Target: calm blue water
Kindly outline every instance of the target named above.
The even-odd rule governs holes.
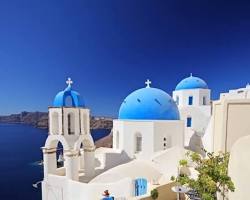
[[[42,167],[35,164],[34,163],[42,159],[42,154],[40,149],[44,144],[47,137],[47,131],[35,128],[27,125],[13,124],[0,124],[0,192],[0,200],[41,200],[41,193],[40,188],[36,189],[32,187],[32,183],[42,180],[43,174]],[[99,129],[92,132],[93,137],[95,141],[109,134],[110,131],[108,130]]]

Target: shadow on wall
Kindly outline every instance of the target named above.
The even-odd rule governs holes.
[[[104,166],[106,166],[102,169],[98,169],[97,174],[99,174],[119,165],[127,163],[130,161],[131,161],[131,159],[124,150],[120,153],[107,153],[106,152],[104,162],[105,160]],[[97,158],[95,162],[97,166],[101,166],[102,164]]]
[[[132,160],[130,158],[125,151],[122,151],[120,154],[108,153],[106,155],[105,163],[106,169],[112,168],[118,165],[126,163]]]
[[[197,134],[197,132],[193,132],[195,133],[191,136],[190,140],[188,148],[187,146],[186,149],[193,151],[202,155],[203,156],[205,156],[205,152],[203,151],[204,147],[202,140],[202,137]]]

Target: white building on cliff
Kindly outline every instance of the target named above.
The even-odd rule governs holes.
[[[150,86],[150,81],[146,81],[146,87],[136,90],[127,96],[122,103],[119,111],[118,118],[113,121],[113,148],[100,148],[96,149],[90,131],[90,110],[86,108],[79,94],[71,88],[72,80],[67,81],[68,87],[56,95],[53,106],[49,108],[49,135],[43,148],[44,172],[44,179],[42,183],[42,194],[43,200],[96,200],[101,199],[104,190],[108,190],[117,199],[145,199],[150,193],[151,189],[163,187],[159,200],[164,196],[168,196],[170,200],[175,198],[174,194],[169,190],[170,176],[177,174],[178,161],[183,158],[187,148],[199,152],[203,146],[210,151],[227,150],[232,151],[233,156],[230,162],[230,173],[237,184],[239,192],[231,194],[230,200],[241,199],[246,195],[247,190],[245,186],[250,167],[250,163],[245,159],[241,159],[242,166],[249,166],[242,168],[243,177],[237,166],[237,157],[241,154],[240,150],[244,149],[246,155],[250,155],[250,138],[240,142],[242,137],[250,136],[250,126],[248,121],[250,114],[249,106],[250,102],[249,87],[221,94],[220,100],[216,101],[211,104],[210,91],[205,81],[192,75],[179,83],[173,92],[173,98],[162,90]],[[59,166],[57,159],[63,162]]]

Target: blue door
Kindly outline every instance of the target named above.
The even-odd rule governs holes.
[[[138,196],[143,195],[147,193],[147,180],[143,178],[139,178],[135,180],[135,196]]]

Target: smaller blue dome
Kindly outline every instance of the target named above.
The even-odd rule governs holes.
[[[146,88],[142,88],[135,91],[128,95],[125,99],[120,107],[118,119],[127,120],[178,120],[180,119],[178,107],[172,98],[167,93],[162,90],[156,88],[152,88],[148,86]]]
[[[69,96],[71,99],[72,105],[70,105],[68,106],[74,107],[85,107],[84,103],[81,98],[80,94],[77,92],[72,90],[71,84],[73,83],[69,77],[68,80],[66,82],[68,85],[68,87],[64,90],[60,92],[55,96],[53,104],[54,107],[63,107],[68,105],[65,104],[67,104],[66,100]]]
[[[180,82],[178,84],[175,89],[175,90],[179,90],[196,89],[208,89],[208,86],[206,82],[200,78],[198,77],[192,76],[192,75],[191,73],[190,77],[188,77],[184,79]]]

